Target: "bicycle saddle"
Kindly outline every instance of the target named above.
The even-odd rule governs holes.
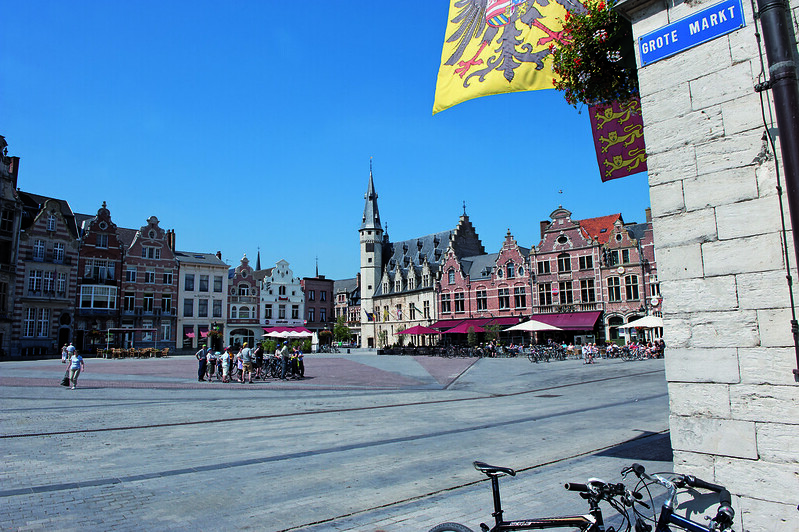
[[[502,474],[506,474],[510,476],[514,476],[517,474],[513,469],[509,468],[494,466],[488,464],[480,461],[476,461],[472,464],[477,470],[489,476]]]

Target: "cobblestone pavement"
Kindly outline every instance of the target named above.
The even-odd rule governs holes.
[[[0,361],[0,441],[5,455],[0,477],[0,530],[230,530],[387,531],[426,530],[441,521],[461,521],[477,531],[479,522],[491,520],[491,488],[470,465],[477,459],[518,469],[518,476],[502,478],[503,500],[509,518],[587,511],[584,501],[561,487],[564,482],[596,477],[616,481],[620,469],[635,460],[660,471],[672,468],[668,436],[668,403],[662,360],[635,362],[606,361],[587,366],[576,360],[534,365],[523,359],[454,359],[374,355],[373,351],[307,356],[305,381],[258,381],[252,385],[196,382],[196,361],[190,357],[131,360],[88,360],[76,391],[58,386],[65,367],[58,361]]]

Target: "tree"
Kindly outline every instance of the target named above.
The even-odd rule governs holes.
[[[349,342],[351,336],[349,328],[346,322],[346,318],[343,314],[338,317],[334,326],[333,331],[334,338],[338,341],[345,342]]]
[[[467,336],[467,344],[471,347],[473,347],[477,345],[477,334],[474,327],[470,326],[468,329]]]

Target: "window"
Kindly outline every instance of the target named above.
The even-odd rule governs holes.
[[[587,256],[580,256],[578,260],[579,262],[579,269],[582,270],[593,269],[593,257],[589,255]]]
[[[223,277],[221,276],[214,276],[214,280],[213,291],[216,293],[221,293],[223,290]]]
[[[296,320],[299,319],[299,305],[292,305],[292,311],[291,315],[292,319]]]
[[[208,292],[209,290],[209,276],[207,275],[200,275],[199,280],[199,291],[204,292]]]
[[[308,300],[311,301],[315,301],[315,290],[309,290],[308,293]]]
[[[459,292],[454,294],[454,307],[456,313],[461,313],[465,312],[465,301],[463,292]]]
[[[414,275],[410,275],[408,279],[408,289],[412,290],[415,288],[416,280]]]
[[[62,272],[58,274],[56,284],[56,292],[59,294],[65,294],[67,289],[67,274]]]
[[[592,279],[585,279],[580,281],[581,301],[585,303],[592,302],[596,301],[595,297],[594,280]]]
[[[96,247],[99,248],[108,248],[108,235],[106,234],[98,234],[97,236],[96,243]]]
[[[510,308],[510,288],[501,288],[498,290],[499,310],[506,309]]]
[[[308,311],[308,320],[306,320],[310,323],[315,321],[315,309],[313,308],[309,308]]]
[[[37,330],[37,336],[44,337],[49,336],[49,332],[51,317],[51,309],[47,308],[42,308],[44,309],[40,309]]]
[[[36,317],[36,309],[32,308],[28,308],[26,311],[23,326],[23,337],[33,337],[35,333]]]
[[[566,254],[562,254],[558,256],[558,272],[562,273],[571,272],[571,259],[570,255]]]
[[[541,261],[537,262],[537,270],[538,274],[549,274],[551,270],[550,269],[550,261],[548,260],[544,260],[546,261]]]
[[[448,294],[441,294],[441,312],[444,313],[449,313],[451,312],[451,308],[450,295]]]
[[[423,286],[429,286],[430,282],[430,278],[429,274],[425,274],[427,273],[423,274],[422,280]]]
[[[101,280],[112,279],[114,278],[114,264],[109,261],[101,259],[87,259],[85,263],[84,277],[88,278]]]
[[[172,285],[173,283],[173,272],[171,271],[165,271],[163,275],[163,283],[161,284],[168,285]]]
[[[559,283],[559,300],[560,304],[569,304],[573,303],[572,282],[570,281],[563,281]]]
[[[272,314],[273,310],[271,305],[266,305],[264,309],[264,315],[265,319],[272,319]]]
[[[146,246],[142,246],[142,252],[141,257],[143,258],[159,260],[160,258],[160,248],[156,247]]]
[[[194,274],[185,274],[184,279],[184,290],[187,291],[194,291],[194,282],[195,278]]]
[[[619,255],[618,250],[612,250],[606,253],[606,262],[607,266],[614,266],[619,264]]]
[[[430,318],[430,302],[428,301],[424,301],[423,304],[423,316],[426,320]]]
[[[483,311],[487,310],[487,295],[486,290],[482,289],[477,289],[476,292],[476,307],[477,311]]]
[[[153,311],[154,303],[154,293],[145,293],[143,296],[143,311],[151,313]]]
[[[2,211],[2,214],[0,214],[0,232],[9,233],[13,232],[14,220],[14,210],[7,209]]]
[[[42,290],[42,282],[43,272],[38,270],[33,270],[30,272],[29,279],[28,290],[32,292],[37,292]]]
[[[198,317],[205,318],[203,317],[208,317],[208,299],[199,299],[198,302]]]
[[[64,243],[60,242],[54,243],[53,252],[53,261],[57,263],[63,263],[65,254],[65,250]]]
[[[171,339],[171,323],[167,321],[168,322],[162,322],[161,325],[161,340],[163,341],[167,341]]]
[[[540,283],[539,286],[539,305],[544,306],[552,305],[551,283]]]
[[[44,260],[45,250],[45,245],[44,241],[40,240],[36,240],[34,244],[33,253],[33,259],[40,261]]]
[[[455,284],[455,273],[453,269],[450,269],[448,272],[448,284],[452,285]]]
[[[171,312],[172,304],[172,294],[162,294],[161,299],[161,308],[162,312],[168,314]]]
[[[222,316],[222,300],[213,300],[212,307],[212,314],[214,318],[221,318]]]
[[[514,278],[515,276],[515,266],[513,262],[508,262],[506,265],[506,273],[507,271],[506,278],[509,279]]]
[[[193,300],[188,298],[184,299],[184,303],[183,316],[186,317],[193,317]],[[230,317],[234,317],[233,315]],[[235,307],[232,308],[235,309]]]
[[[145,274],[145,283],[150,284],[154,284],[156,275],[155,271],[146,271]]]
[[[45,271],[43,275],[43,291],[46,293],[50,293],[54,291],[54,272],[50,271]]]
[[[249,286],[243,283],[239,285],[238,290],[238,295],[241,296],[247,296],[249,293]]]
[[[383,293],[388,293],[389,291],[389,283],[385,282],[384,284],[383,282]]]
[[[142,327],[149,330],[144,330],[142,333],[142,341],[148,342],[153,341],[153,332],[152,330],[153,324],[152,320],[143,320]]]
[[[621,301],[620,280],[618,277],[609,277],[607,281],[608,285],[608,300],[611,302],[616,302]]]
[[[320,308],[320,320],[321,322],[325,322],[327,320],[326,315],[326,308]]]
[[[401,278],[399,278],[395,280],[395,292],[400,292],[402,289],[402,282]]]
[[[278,319],[285,320],[286,318],[286,305],[281,304],[278,308]]]
[[[526,308],[526,291],[525,287],[514,287],[514,307],[518,309]]]
[[[326,295],[326,290],[321,290],[320,293],[320,300],[321,302],[325,302],[327,298]],[[324,321],[323,319],[322,321]]]
[[[659,283],[655,277],[650,277],[650,291],[652,296],[655,297],[660,297],[661,293],[660,291],[660,287]],[[1,309],[2,305],[0,305]]]
[[[0,312],[5,312],[8,302],[8,283],[4,282],[0,282]]]
[[[47,225],[47,230],[50,231],[55,231],[56,229],[56,217],[54,213],[50,213],[48,214]]]
[[[627,301],[635,301],[639,299],[638,275],[630,275],[625,277],[625,293]]]
[[[243,306],[239,308],[239,319],[249,319],[250,317],[250,311],[249,307],[245,306]],[[206,309],[206,315],[207,313],[207,307]]]
[[[230,318],[233,319],[237,319],[238,317],[238,310],[236,306],[232,306],[230,312]]]
[[[626,249],[622,250],[622,263],[625,264],[629,264],[630,262],[630,251],[629,249]]]
[[[398,320],[402,320],[402,306],[401,304],[397,304],[395,309],[396,311],[396,319]]]
[[[116,308],[116,287],[88,285],[81,286],[80,305],[81,308],[107,309],[112,309]]]
[[[137,270],[133,267],[129,267],[126,269],[125,276],[125,281],[128,282],[136,282],[137,274]]]
[[[278,295],[285,296],[286,294],[286,286],[279,286],[278,293]]]
[[[135,293],[131,292],[125,292],[123,301],[124,307],[123,306],[124,311],[130,312],[134,310],[135,300]]]

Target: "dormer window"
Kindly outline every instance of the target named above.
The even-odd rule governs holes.
[[[508,280],[515,277],[515,267],[513,262],[508,262],[506,266],[507,276]]]
[[[55,231],[56,229],[56,217],[54,213],[49,213],[47,221],[47,230],[50,231]]]

